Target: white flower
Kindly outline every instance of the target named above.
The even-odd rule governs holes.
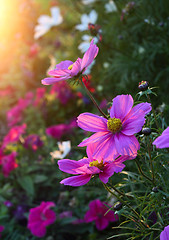
[[[105,4],[106,13],[115,12],[117,11],[117,8],[113,0],[110,0],[109,3]]]
[[[63,19],[60,13],[60,9],[57,7],[53,7],[50,9],[51,13],[51,17],[47,15],[41,15],[38,19],[38,25],[35,26],[35,31],[34,38],[37,39],[42,36],[49,31],[51,27],[56,26],[62,23]]]
[[[79,50],[83,53],[87,51],[90,45],[91,40],[94,39],[94,43],[95,45],[98,41],[98,38],[97,37],[93,37],[86,34],[82,36],[82,40],[83,40],[78,47]]]
[[[53,159],[62,159],[70,152],[71,148],[71,142],[69,141],[65,141],[61,142],[58,142],[58,148],[60,149],[50,153],[50,155],[51,155]]]
[[[95,0],[82,0],[82,3],[85,5],[87,5],[95,2]]]
[[[86,14],[82,14],[81,19],[81,24],[76,25],[76,26],[75,28],[80,31],[83,31],[88,30],[88,25],[89,23],[94,24],[96,23],[98,16],[97,12],[94,10],[92,10],[88,15]]]

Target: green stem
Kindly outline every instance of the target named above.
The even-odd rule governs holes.
[[[141,175],[143,176],[152,183],[152,179],[150,178],[146,175],[144,173],[141,168],[137,159],[135,159],[136,164]]]
[[[153,115],[156,123],[157,128],[159,129],[159,127],[158,123],[154,109],[152,103],[151,99],[148,93],[147,96],[147,97],[150,103],[151,103]]]
[[[155,181],[154,170],[152,161],[151,152],[150,146],[149,142],[147,143],[148,147],[148,152],[150,161],[150,165],[152,174],[152,180],[155,187]],[[149,141],[149,138],[148,139]]]
[[[88,95],[92,101],[93,103],[99,111],[103,116],[104,118],[108,119],[108,117],[106,115],[101,109],[92,95],[82,80],[80,80],[80,82],[86,91]]]

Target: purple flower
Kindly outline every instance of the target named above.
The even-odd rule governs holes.
[[[160,240],[169,240],[169,225],[168,226],[167,225],[161,233],[160,236]]]
[[[42,80],[42,84],[47,85],[53,84],[54,83],[72,78],[79,78],[81,74],[85,72],[88,67],[93,61],[96,56],[97,56],[99,48],[94,44],[94,40],[92,40],[90,44],[90,46],[84,55],[82,59],[80,58],[79,58],[73,63],[72,61],[66,60],[56,65],[55,69],[48,72],[49,76],[50,75],[54,77],[46,78]]]
[[[118,220],[118,216],[114,214],[114,212],[112,210],[108,211],[109,209],[105,204],[98,199],[95,200],[91,202],[90,202],[89,206],[89,210],[86,212],[85,216],[85,220],[88,224],[88,222],[92,222],[94,221],[98,230],[104,230],[109,224],[109,222],[113,222]]]
[[[46,232],[46,228],[47,226],[52,224],[55,222],[56,218],[55,212],[48,208],[55,207],[55,204],[52,202],[41,202],[40,206],[30,209],[30,211],[28,221],[28,228],[32,233],[34,235],[40,238],[41,237],[45,236]]]
[[[169,148],[169,127],[166,127],[168,128],[163,131],[162,135],[155,139],[154,143],[153,141],[153,145],[154,145],[158,148]]]
[[[87,146],[90,144],[96,143],[96,148],[94,152],[93,157],[98,160],[104,159],[105,160],[110,160],[114,159],[120,155],[137,156],[137,151],[140,147],[139,143],[137,139],[134,135],[140,131],[145,122],[145,115],[151,111],[151,104],[147,103],[141,103],[137,105],[132,108],[133,104],[133,99],[131,95],[119,95],[113,99],[113,103],[110,112],[110,118],[108,119],[89,113],[84,113],[79,115],[78,120],[78,126],[86,131],[97,132],[90,137],[79,144],[80,147]]]
[[[97,174],[98,174],[100,179],[103,183],[107,183],[109,179],[114,173],[115,172],[117,173],[122,171],[122,170],[125,166],[122,162],[130,158],[127,156],[122,156],[115,160],[110,162],[101,160],[101,161],[95,160],[92,156],[95,149],[95,144],[90,144],[87,149],[87,152],[88,158],[84,158],[78,161],[67,159],[63,159],[58,161],[59,169],[64,172],[71,174],[77,175],[78,176],[73,176],[65,179],[60,182],[61,184],[73,186],[79,186],[84,185],[90,181],[91,177]]]
[[[35,134],[31,134],[25,138],[24,148],[25,146],[25,148],[29,148],[33,150],[34,151],[36,151],[38,148],[43,146],[43,143],[39,136]]]

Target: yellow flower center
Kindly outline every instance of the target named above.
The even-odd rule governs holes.
[[[118,118],[110,118],[107,123],[107,126],[110,131],[114,133],[119,132],[121,130],[122,124],[121,120]]]
[[[101,162],[98,162],[98,160],[94,160],[96,161],[90,162],[89,166],[92,167],[94,166],[100,169],[101,170],[102,170],[104,166],[103,161],[102,159]]]
[[[73,66],[73,64],[72,64],[67,68],[70,70],[72,70]]]

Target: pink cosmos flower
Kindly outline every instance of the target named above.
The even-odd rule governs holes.
[[[90,44],[90,46],[84,55],[82,59],[80,58],[78,58],[73,64],[73,62],[68,60],[64,61],[60,62],[62,63],[57,64],[55,69],[48,72],[49,75],[54,76],[51,78],[46,78],[42,80],[42,84],[47,85],[49,85],[57,82],[60,81],[66,80],[71,78],[75,78],[75,79],[79,78],[81,74],[85,72],[88,67],[93,61],[96,56],[97,56],[99,48],[94,44],[94,40],[92,40]]]
[[[169,148],[169,127],[166,127],[168,128],[163,131],[162,135],[155,139],[154,143],[153,141],[153,145],[154,145],[158,148]]]
[[[80,147],[86,146],[90,144],[96,143],[96,148],[93,157],[98,160],[102,159],[107,160],[115,159],[117,156],[121,155],[136,156],[138,150],[140,146],[138,141],[134,134],[138,133],[142,128],[145,122],[145,115],[151,111],[151,104],[147,103],[142,103],[138,104],[132,108],[133,104],[133,99],[131,95],[119,95],[113,99],[113,103],[110,112],[110,118],[108,119],[89,113],[84,113],[79,115],[78,120],[78,126],[86,131],[97,132],[90,137],[79,144]]]
[[[43,146],[43,143],[38,135],[34,134],[31,134],[25,138],[25,140],[24,147],[26,148],[30,148],[34,151],[36,151],[38,148]]]
[[[130,158],[127,156],[122,156],[115,160],[110,162],[101,160],[100,162],[92,157],[93,153],[95,150],[95,144],[90,144],[87,149],[87,152],[88,158],[84,158],[78,161],[67,159],[63,159],[58,161],[59,169],[64,172],[71,174],[77,175],[78,176],[73,176],[65,179],[60,182],[61,184],[73,186],[79,186],[84,185],[89,182],[92,176],[98,174],[100,179],[103,183],[107,183],[109,179],[114,173],[115,172],[117,173],[122,171],[122,169],[126,166],[121,162],[123,162]]]
[[[167,225],[161,233],[160,236],[160,240],[169,240],[169,225],[168,226]]]
[[[41,202],[40,206],[30,209],[28,221],[28,226],[27,226],[29,230],[30,230],[32,234],[40,238],[41,237],[45,236],[46,232],[46,227],[54,223],[56,219],[56,215],[54,211],[48,208],[55,207],[55,204],[52,202]]]
[[[25,130],[27,126],[25,125],[27,124],[21,124],[23,125],[12,127],[14,128],[11,128],[7,135],[4,137],[3,141],[2,148],[4,148],[10,143],[14,143],[18,141],[21,135],[25,133]]]
[[[16,152],[12,152],[12,153],[8,155],[4,155],[0,160],[0,165],[2,165],[2,172],[5,177],[8,177],[11,171],[18,167],[18,163],[17,165],[16,160],[17,153]]]
[[[105,204],[98,199],[91,201],[89,205],[89,209],[86,213],[85,216],[85,220],[87,223],[92,222],[94,221],[96,225],[96,228],[101,231],[108,227],[109,223],[110,222],[114,222],[118,220],[118,216],[114,214],[115,213],[111,210],[108,212],[107,212],[109,209]]]

